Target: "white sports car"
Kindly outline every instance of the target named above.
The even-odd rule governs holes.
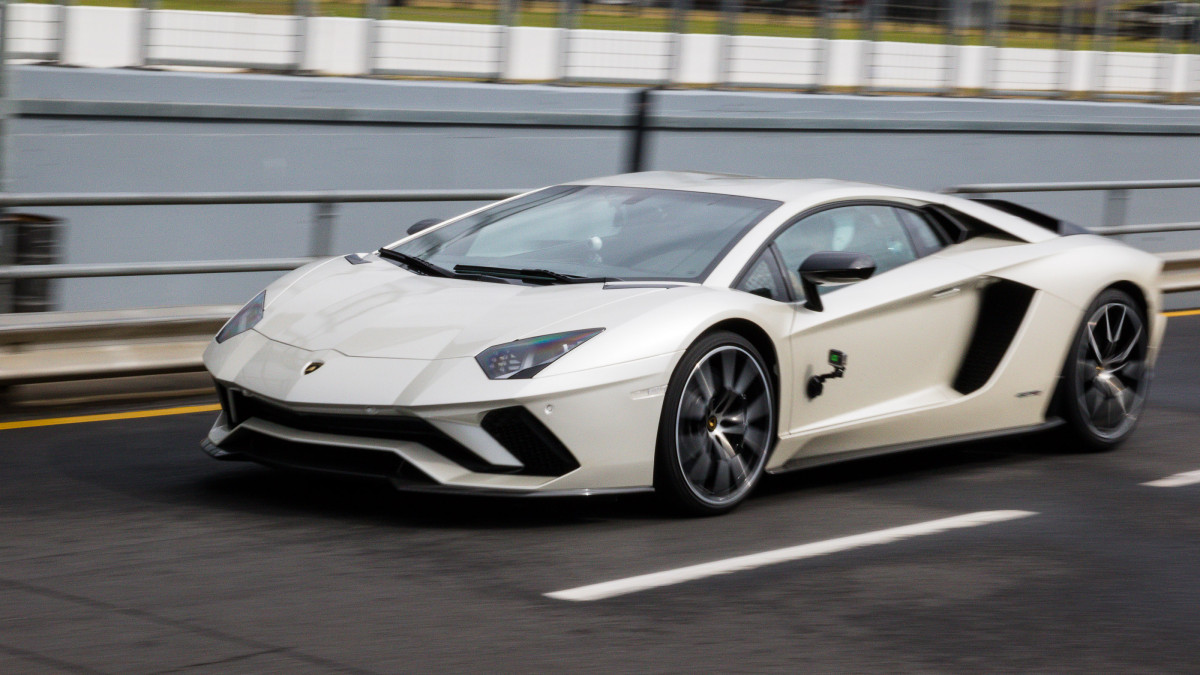
[[[1056,426],[1064,441],[1082,448],[1109,448],[1129,437],[1142,410],[1164,324],[1157,287],[1159,259],[1014,204],[839,181],[763,179],[652,171],[541,188],[437,224],[422,220],[404,239],[373,252],[316,261],[277,280],[229,321],[204,354],[224,408],[203,445],[212,456],[281,466],[385,477],[401,488],[527,495],[589,494],[656,490],[680,508],[695,513],[727,512],[748,495],[762,476],[846,458]]]

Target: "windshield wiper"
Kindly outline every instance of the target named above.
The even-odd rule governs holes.
[[[609,277],[587,277],[562,273],[544,269],[523,269],[459,264],[454,267],[455,273],[462,275],[486,275],[496,277],[514,278],[534,283],[554,284],[559,283],[563,284],[594,283],[616,281],[620,281],[620,279]]]
[[[455,276],[453,272],[417,257],[386,248],[380,248],[378,253],[380,257],[400,263],[412,271],[424,275],[451,278]]]

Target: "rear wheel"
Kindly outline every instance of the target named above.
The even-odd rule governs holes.
[[[1063,375],[1063,414],[1073,441],[1082,450],[1106,450],[1116,447],[1132,433],[1143,410],[1152,373],[1146,362],[1149,340],[1146,317],[1139,305],[1128,293],[1115,289],[1108,289],[1099,295],[1086,312],[1070,351]]]
[[[670,380],[661,418],[656,456],[656,491],[674,506],[695,515],[713,515],[730,511],[750,493],[761,477],[775,434],[775,408],[770,376],[763,358],[752,344],[737,334],[717,331],[700,339],[685,353]]]

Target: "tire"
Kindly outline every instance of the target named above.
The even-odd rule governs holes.
[[[1126,440],[1132,433],[1144,408],[1152,371],[1146,364],[1149,340],[1147,319],[1138,302],[1124,291],[1110,288],[1102,292],[1087,309],[1072,344],[1063,370],[1061,412],[1066,423],[1065,436],[1072,449],[1093,452],[1113,449]]]
[[[717,515],[732,510],[748,496],[760,479],[775,439],[776,411],[771,373],[758,350],[748,341],[735,333],[720,331],[702,337],[687,350],[673,373],[668,385],[660,421],[655,464],[655,491],[672,507],[689,515]]]

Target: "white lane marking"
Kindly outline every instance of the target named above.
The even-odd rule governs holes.
[[[1143,483],[1140,485],[1154,487],[1178,487],[1200,483],[1200,470],[1172,475],[1161,479]]]
[[[972,527],[1033,516],[1035,512],[1014,510],[976,512],[942,519],[784,548],[590,585],[544,594],[550,598],[571,601],[593,601],[714,576],[753,569],[764,566],[808,558],[962,528]]]

